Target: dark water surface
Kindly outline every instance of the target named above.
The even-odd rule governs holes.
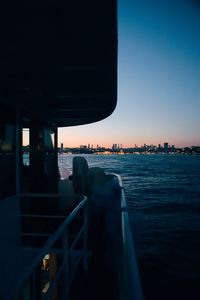
[[[144,296],[145,300],[152,299],[177,299],[200,299],[200,156],[156,155],[85,155],[90,167],[95,166],[99,166],[104,168],[110,172],[119,173],[122,177],[124,185],[131,218],[134,226],[134,232],[136,239],[136,249]],[[64,165],[71,171],[73,155],[59,155],[59,162],[60,166]]]

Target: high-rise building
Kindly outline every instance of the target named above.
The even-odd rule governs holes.
[[[169,147],[168,143],[166,141],[164,144],[164,149],[168,149]]]
[[[119,149],[119,145],[117,144],[113,144],[112,149],[114,151],[118,151]]]
[[[118,151],[122,149],[122,144],[113,144],[112,149],[114,151]]]
[[[63,151],[63,143],[61,143],[61,148]]]

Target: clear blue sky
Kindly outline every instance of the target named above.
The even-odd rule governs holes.
[[[114,143],[120,143],[124,146],[131,146],[143,144],[156,144],[166,142],[179,146],[194,145],[200,145],[200,17],[200,6],[196,0],[136,0],[119,0],[118,5],[118,37],[119,41],[118,50],[118,102],[116,110],[109,118],[94,124],[59,129],[59,143],[64,141],[64,146],[78,146],[82,144],[88,144],[110,146]]]

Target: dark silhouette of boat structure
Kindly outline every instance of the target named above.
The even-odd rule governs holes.
[[[1,252],[0,259],[0,299],[22,300],[59,299],[142,299],[141,290],[131,230],[129,224],[125,195],[120,175],[104,175],[109,177],[111,185],[117,182],[118,190],[113,198],[118,208],[114,214],[114,231],[108,234],[110,228],[106,228],[105,215],[107,211],[91,213],[91,199],[95,198],[92,188],[88,184],[90,168],[81,173],[80,169],[85,170],[82,158],[74,163],[74,172],[71,179],[61,180],[58,169],[57,140],[57,127],[81,125],[98,121],[109,116],[115,108],[117,99],[117,4],[115,0],[89,1],[36,1],[21,2],[16,1],[6,2],[1,7],[0,52],[0,207]],[[23,128],[29,128],[29,137],[30,165],[24,165],[22,147]],[[97,168],[93,173],[101,171]]]

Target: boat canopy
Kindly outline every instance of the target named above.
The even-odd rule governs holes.
[[[110,115],[116,106],[117,96],[117,7],[116,0],[103,0],[99,1],[89,0],[78,0],[74,1],[60,0],[33,0],[22,3],[15,1],[4,3],[0,13],[0,102],[4,102],[11,107],[19,109],[56,127],[79,125],[98,121]]]

